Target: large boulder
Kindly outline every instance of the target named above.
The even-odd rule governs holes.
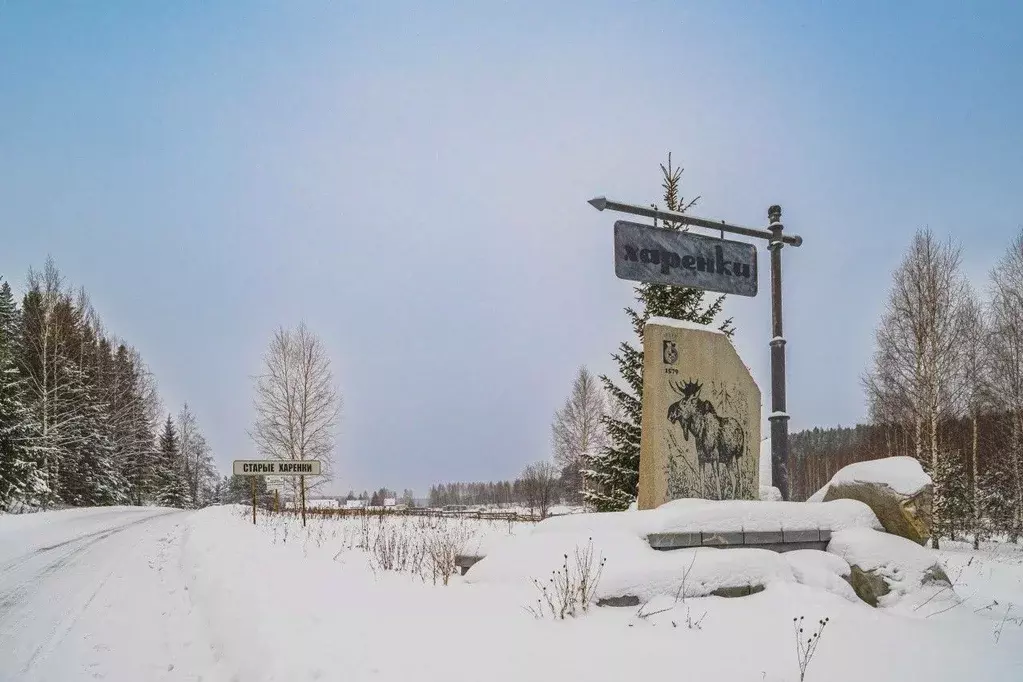
[[[871,508],[886,531],[923,545],[931,536],[933,488],[931,480],[923,470],[916,459],[909,457],[892,457],[883,459],[851,464],[839,470],[827,485],[812,497],[811,501],[829,501],[841,499],[851,499],[861,501]]]
[[[872,606],[889,606],[902,597],[929,587],[936,587],[951,590],[951,582],[935,553],[904,538],[867,528],[854,528],[834,533],[827,547],[827,552],[841,557],[850,567],[848,581],[859,598]]]

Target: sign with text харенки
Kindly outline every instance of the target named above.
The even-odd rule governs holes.
[[[233,474],[244,476],[284,476],[321,475],[321,462],[317,460],[234,460],[233,465]]]
[[[617,277],[628,280],[687,287],[743,296],[756,296],[758,288],[757,255],[755,246],[749,243],[727,240],[686,232],[663,229],[627,221],[617,221],[614,226],[615,269]]]

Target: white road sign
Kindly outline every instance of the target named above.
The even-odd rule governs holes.
[[[233,474],[244,476],[282,476],[321,475],[321,462],[317,460],[234,460],[233,465]]]

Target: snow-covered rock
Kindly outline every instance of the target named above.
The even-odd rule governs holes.
[[[821,589],[844,598],[849,601],[858,602],[859,598],[849,582],[852,567],[840,556],[819,550],[795,550],[782,555],[789,564],[797,581],[801,584]]]
[[[912,495],[931,483],[931,479],[923,470],[918,460],[912,457],[899,456],[854,463],[840,469],[831,480],[830,485],[838,485],[858,483],[874,483],[886,485],[901,495]]]
[[[782,496],[780,490],[773,486],[767,486],[761,485],[759,488],[759,497],[761,501],[782,501]]]
[[[931,535],[931,515],[933,488],[931,480],[923,470],[918,461],[911,457],[893,457],[851,464],[838,471],[828,484],[809,500],[825,502],[844,499],[861,501],[871,508],[887,532],[924,544]]]
[[[852,586],[861,599],[874,606],[889,606],[902,597],[926,586],[935,584],[950,588],[951,584],[936,553],[898,535],[860,528],[841,531],[833,534],[826,551],[841,557],[850,567],[850,578]]]

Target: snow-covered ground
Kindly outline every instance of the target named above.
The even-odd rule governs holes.
[[[364,539],[430,532],[471,544],[497,546],[532,533],[533,525],[459,519],[429,528],[367,527],[360,520],[311,519],[306,530],[295,517],[260,517],[256,527],[243,507],[217,507],[194,512],[120,508],[67,511],[0,518],[0,680],[200,680],[218,682],[274,680],[493,680],[619,680],[643,677],[733,681],[799,680],[792,626],[799,615],[811,623],[830,618],[806,680],[881,681],[1023,680],[1023,550],[1007,545],[985,545],[979,553],[960,543],[948,543],[939,555],[964,602],[958,606],[941,595],[929,602],[876,610],[822,587],[782,581],[751,597],[662,600],[644,607],[594,608],[576,619],[539,621],[525,610],[538,596],[529,583],[470,581],[456,575],[447,586],[404,572],[382,570],[379,560],[357,547]],[[819,573],[823,587],[830,571],[814,553],[788,561],[802,573]]]
[[[198,680],[198,674],[215,665],[199,617],[188,595],[188,578],[182,570],[183,554],[190,548],[185,536],[198,518],[181,511],[155,508],[106,507],[0,517],[0,680],[50,681],[77,680]]]

